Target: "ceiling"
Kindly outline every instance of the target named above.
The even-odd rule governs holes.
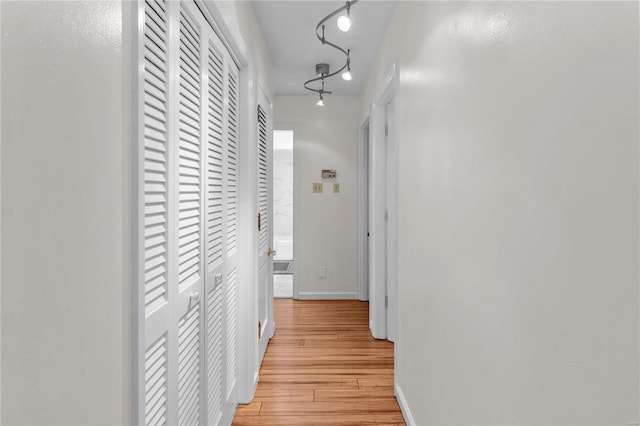
[[[276,95],[310,95],[315,94],[303,88],[304,82],[315,77],[315,63],[329,63],[332,73],[345,64],[345,55],[330,46],[324,45],[316,38],[315,29],[320,20],[338,8],[345,5],[345,1],[280,1],[258,0],[252,2],[256,15],[269,48],[273,65],[274,90]],[[351,6],[352,25],[349,32],[341,32],[336,25],[336,17],[327,21],[325,35],[326,39],[346,49],[351,49],[351,68],[353,79],[349,82],[345,81],[338,75],[325,81],[325,89],[336,95],[357,95],[361,93],[376,52],[385,33],[395,6],[393,1],[383,1],[363,0]]]

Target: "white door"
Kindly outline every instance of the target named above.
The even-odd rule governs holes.
[[[238,253],[237,246],[237,206],[238,86],[238,69],[230,59],[222,43],[211,30],[207,27],[206,64],[206,125],[205,136],[207,151],[205,162],[206,166],[206,216],[207,272],[205,281],[206,293],[206,316],[207,320],[206,335],[206,373],[207,407],[206,418],[208,424],[219,424],[224,413],[231,410],[235,402],[232,397],[237,377],[237,322],[237,311],[238,301],[237,278]]]
[[[227,113],[225,123],[226,138],[225,161],[225,191],[226,243],[225,270],[224,276],[225,284],[225,296],[224,300],[226,337],[225,341],[226,351],[226,378],[225,383],[227,404],[234,404],[233,393],[235,389],[238,375],[238,314],[239,295],[238,286],[238,181],[239,105],[239,76],[238,69],[227,56],[226,66],[227,90]]]
[[[204,299],[204,239],[203,224],[204,208],[202,186],[203,181],[202,130],[202,61],[203,57],[201,39],[202,27],[189,3],[181,3],[179,22],[178,93],[176,154],[177,179],[175,193],[177,204],[177,220],[175,224],[176,246],[174,252],[177,268],[177,293],[174,308],[174,319],[178,327],[178,345],[177,349],[178,365],[178,424],[183,425],[199,424],[200,420],[203,391],[201,379],[204,375],[201,363],[203,352],[201,299]]]
[[[269,340],[272,336],[274,331],[272,318],[273,292],[273,266],[272,257],[276,252],[272,249],[273,243],[272,228],[273,224],[272,209],[272,129],[270,104],[260,89],[257,111],[258,173],[258,232],[259,236],[258,247],[259,272],[258,281],[259,322],[258,327],[259,349],[259,362],[261,363]]]
[[[174,351],[169,348],[176,339],[172,316],[173,286],[176,268],[169,250],[174,245],[172,232],[174,195],[169,181],[173,130],[169,102],[173,81],[169,68],[172,57],[169,44],[170,27],[168,23],[173,11],[164,2],[150,2],[139,4],[138,15],[143,25],[141,40],[138,44],[140,61],[144,70],[138,81],[142,88],[138,94],[140,98],[139,117],[141,124],[139,131],[139,153],[138,226],[138,305],[139,335],[137,364],[138,368],[138,413],[137,420],[139,424],[177,424],[177,404],[170,404],[169,392],[176,392],[176,374],[168,368],[169,359],[175,359]]]

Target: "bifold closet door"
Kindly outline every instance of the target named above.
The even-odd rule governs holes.
[[[205,32],[207,47],[207,59],[206,116],[207,128],[205,136],[207,149],[206,169],[207,249],[207,274],[205,282],[207,298],[207,398],[208,403],[207,416],[208,424],[218,424],[225,414],[234,408],[233,392],[236,384],[238,359],[237,348],[238,301],[237,290],[237,144],[238,107],[237,88],[238,71],[218,36],[208,27]]]
[[[178,421],[180,425],[193,425],[201,423],[200,412],[204,390],[202,381],[203,373],[201,364],[203,351],[202,342],[203,314],[200,303],[204,289],[204,244],[203,220],[204,212],[202,188],[203,184],[201,131],[203,111],[202,104],[202,25],[191,3],[180,2],[178,57],[177,112],[176,122],[178,134],[176,152],[176,188],[177,212],[175,257],[177,266],[177,292],[174,323],[178,325]]]
[[[170,373],[171,353],[175,346],[171,344],[176,338],[172,308],[173,299],[171,283],[174,279],[174,265],[172,261],[171,246],[173,216],[172,212],[173,196],[170,185],[172,144],[171,101],[172,83],[170,79],[171,56],[170,49],[170,4],[161,1],[147,0],[139,14],[144,22],[140,56],[143,68],[141,101],[142,105],[142,164],[138,166],[143,170],[141,182],[143,203],[142,210],[141,237],[139,241],[141,271],[138,282],[144,284],[144,291],[139,291],[139,309],[143,311],[141,328],[143,332],[140,344],[144,356],[140,362],[142,372],[138,377],[140,392],[139,411],[138,420],[147,424],[169,424],[177,422],[177,413],[174,407],[170,407],[170,394],[175,393],[175,376]]]
[[[238,70],[221,40],[214,32],[194,2],[147,0],[138,7],[141,32],[139,63],[140,67],[140,158],[139,275],[140,343],[139,366],[139,422],[146,424],[217,424],[230,418],[235,404],[233,397],[238,365],[237,343],[238,305],[237,272]]]

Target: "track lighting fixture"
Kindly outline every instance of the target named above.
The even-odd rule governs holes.
[[[351,22],[350,17],[345,15],[341,15],[337,20],[337,25],[338,27],[341,31],[345,32],[349,31],[349,30],[351,26]]]
[[[347,70],[341,74],[342,78],[346,81],[351,81],[352,79],[352,77],[350,67],[350,59],[348,56],[347,61]]]
[[[352,77],[350,66],[350,49],[346,50],[326,39],[325,34],[325,22],[346,10],[346,14],[339,15],[337,22],[338,28],[342,31],[348,31],[351,25],[350,14],[350,7],[359,0],[347,1],[345,5],[339,8],[328,15],[319,22],[316,27],[316,36],[323,45],[328,45],[342,52],[346,57],[346,62],[341,68],[330,74],[329,64],[321,63],[316,65],[316,73],[317,77],[309,80],[304,83],[304,88],[318,93],[320,98],[315,105],[324,106],[323,95],[332,93],[324,89],[324,83],[325,79],[341,74],[342,78],[347,81],[351,81]],[[316,89],[307,85],[321,80],[321,89]]]
[[[351,26],[350,12],[350,8],[351,2],[347,1],[346,4],[346,15],[340,15],[337,20],[337,25],[339,29],[340,30],[344,32],[350,31],[349,30]]]

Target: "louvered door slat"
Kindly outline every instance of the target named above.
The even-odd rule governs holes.
[[[230,255],[237,250],[237,128],[238,106],[238,95],[237,78],[235,74],[230,72],[228,75],[228,126],[227,149],[227,166],[226,170],[227,178],[227,227],[228,231],[227,242],[227,249]]]
[[[227,299],[226,303],[227,311],[227,339],[226,343],[227,361],[227,398],[229,398],[234,386],[237,376],[238,359],[237,348],[238,343],[237,338],[237,268],[233,267],[227,276]]]
[[[257,116],[258,122],[258,204],[261,222],[259,228],[259,247],[260,253],[266,252],[269,244],[268,215],[268,163],[267,140],[267,126],[266,115],[261,106],[258,106],[258,112]]]
[[[209,45],[208,52],[208,70],[209,74],[208,95],[208,135],[207,139],[208,147],[208,159],[207,163],[208,171],[207,193],[208,211],[208,229],[207,233],[208,251],[208,266],[211,271],[222,261],[222,234],[223,176],[223,146],[222,137],[223,115],[223,98],[221,93],[213,88],[222,88],[224,78],[222,62],[222,57],[213,45]]]
[[[198,423],[199,407],[199,376],[200,372],[199,365],[199,335],[200,331],[199,308],[197,304],[188,311],[178,324],[178,403],[179,425],[194,425]]]
[[[208,342],[207,349],[208,354],[207,371],[208,410],[207,414],[208,424],[217,425],[222,414],[222,311],[222,295],[221,286],[218,286],[208,293],[207,317],[208,316],[207,338]]]

